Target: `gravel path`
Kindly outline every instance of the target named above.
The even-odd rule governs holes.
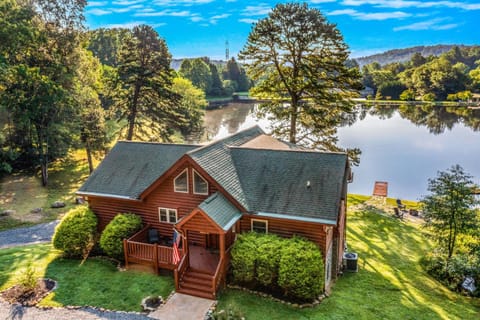
[[[60,320],[94,320],[101,319],[124,320],[151,320],[154,319],[142,314],[130,312],[124,312],[104,311],[88,307],[80,308],[55,308],[45,309],[34,307],[23,307],[17,304],[11,305],[1,300],[0,301],[0,319],[11,320],[53,320],[51,319]]]
[[[0,232],[0,249],[5,248],[23,245],[38,243],[43,243],[50,242],[55,228],[59,221],[58,220],[47,223],[39,224],[31,227],[12,229]]]

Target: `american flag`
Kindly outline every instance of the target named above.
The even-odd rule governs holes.
[[[179,245],[181,237],[179,233],[175,230],[174,229],[173,239],[173,243],[172,260],[174,265],[178,264],[180,260]]]

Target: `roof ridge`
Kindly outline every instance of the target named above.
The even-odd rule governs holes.
[[[245,147],[243,146],[228,146],[228,148],[233,149],[239,149],[260,151],[264,151],[285,152],[308,153],[319,154],[330,154],[343,155],[347,155],[347,153],[345,152],[326,151],[311,149],[290,149],[286,150],[282,149],[264,148]]]
[[[199,147],[203,146],[200,144],[193,144],[173,143],[158,142],[142,141],[136,141],[122,140],[118,140],[117,143],[137,144],[142,144],[159,145],[174,146],[178,146]]]
[[[258,129],[265,134],[265,133],[261,127],[257,124],[253,126],[239,131],[235,133],[217,140],[212,141],[209,143],[191,151],[187,152],[187,154],[192,154],[196,152],[207,148],[219,143],[221,143],[229,139],[231,139],[237,136],[249,131],[253,131],[254,129]]]

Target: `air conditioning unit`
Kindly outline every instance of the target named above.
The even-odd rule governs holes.
[[[350,272],[358,272],[358,254],[350,252],[347,252],[343,254],[343,258],[344,270]]]

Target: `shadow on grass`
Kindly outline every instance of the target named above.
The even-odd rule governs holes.
[[[102,258],[90,258],[82,266],[79,260],[66,259],[59,257],[51,262],[46,269],[46,277],[56,280],[58,284],[57,290],[40,303],[44,306],[58,306],[62,305],[83,306],[94,306],[112,310],[133,311],[141,311],[140,304],[143,298],[150,295],[159,295],[166,298],[174,288],[172,277],[155,275],[146,273],[131,271],[119,272],[112,261]]]
[[[465,297],[452,292],[433,279],[423,270],[418,261],[432,247],[418,226],[414,226],[392,217],[362,211],[349,213],[347,238],[350,250],[359,254],[359,273],[345,273],[339,278],[332,291],[332,295],[314,309],[297,309],[240,291],[226,290],[219,297],[219,309],[224,309],[231,305],[242,311],[247,319],[377,319],[447,319],[478,320],[480,313],[480,301]]]
[[[0,249],[0,288],[4,289],[18,283],[19,280],[23,274],[23,271],[27,266],[30,261],[36,270],[39,277],[43,275],[44,266],[48,261],[51,254],[49,245],[32,245],[34,246],[29,246],[6,249]]]

